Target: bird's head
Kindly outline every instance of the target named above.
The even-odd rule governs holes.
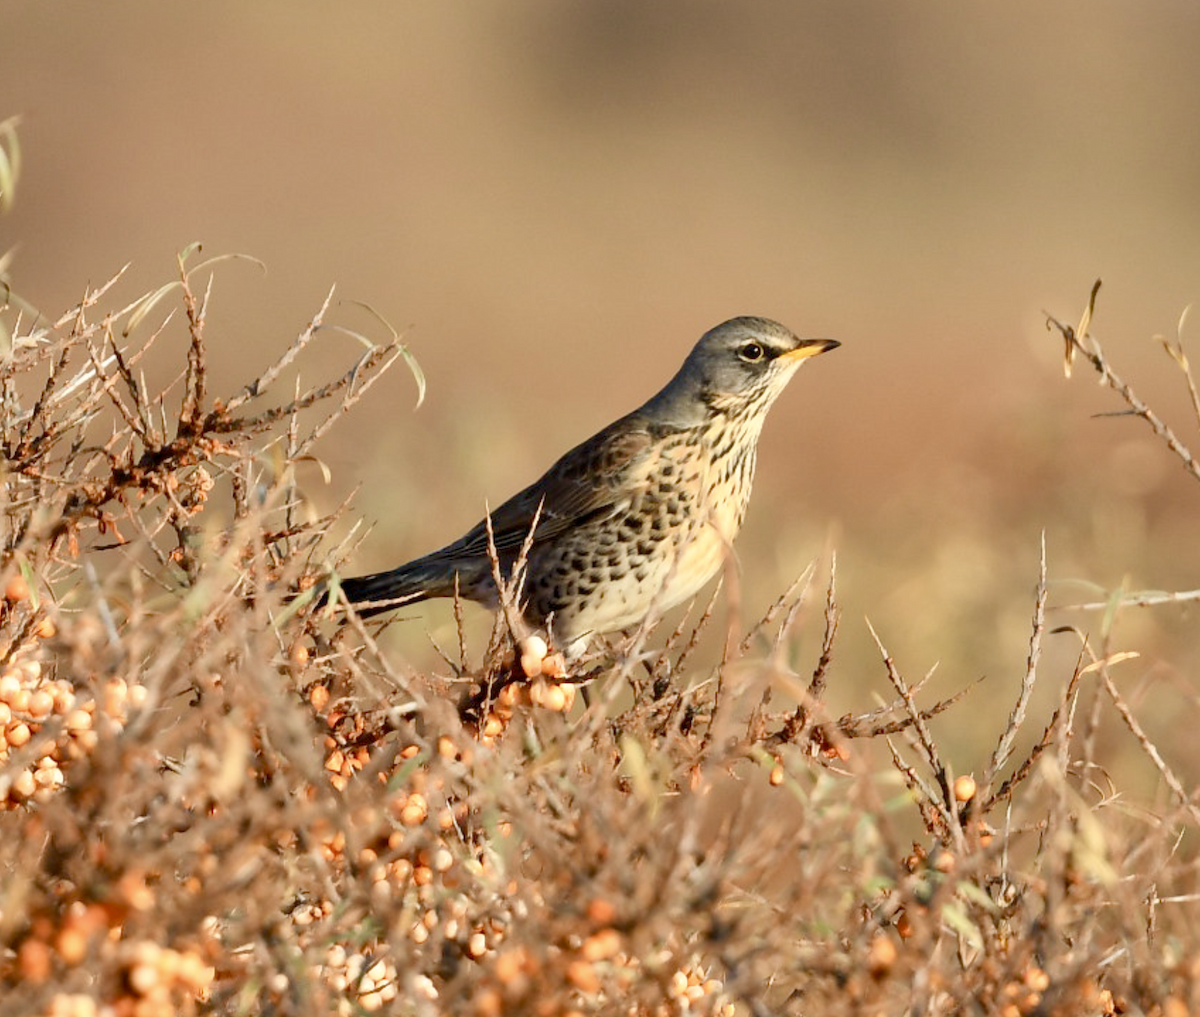
[[[706,332],[695,345],[677,375],[647,406],[656,416],[686,422],[700,414],[714,410],[736,414],[748,409],[764,412],[776,398],[798,366],[808,358],[833,349],[840,345],[835,339],[802,339],[778,322],[760,317],[745,316],[731,319]]]

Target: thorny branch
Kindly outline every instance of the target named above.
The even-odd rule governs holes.
[[[311,338],[328,307],[328,297],[315,320],[287,352],[227,404],[209,400],[205,331],[213,284],[210,274],[201,297],[190,285],[197,269],[189,269],[180,255],[179,279],[93,324],[87,315],[123,274],[86,293],[82,300],[50,330],[39,331],[37,339],[16,334],[16,354],[0,367],[8,408],[2,442],[9,476],[30,483],[34,492],[53,492],[52,542],[76,541],[76,531],[86,519],[96,520],[101,530],[116,527],[115,514],[133,517],[149,491],[162,496],[167,521],[180,539],[175,561],[186,566],[195,529],[188,521],[212,484],[205,469],[241,459],[241,448],[250,438],[343,391],[341,404],[305,438],[293,443],[293,460],[299,459],[400,355],[410,356],[397,341],[370,349],[344,376],[252,417],[232,412],[252,396],[261,396]],[[130,354],[118,343],[113,325],[127,316],[126,336],[161,298],[177,287],[182,295],[189,337],[186,371],[153,397],[133,368],[162,334],[170,317]],[[21,409],[15,378],[48,357],[49,373],[28,411]],[[91,421],[100,419],[106,401],[122,422],[101,444],[88,445],[84,436]],[[167,438],[166,397],[181,376],[183,384],[171,438]],[[81,349],[88,365],[68,378],[68,365]],[[52,465],[51,458],[66,437],[71,445]],[[161,529],[161,522],[136,527],[147,534]],[[60,339],[52,338],[55,329],[69,329]],[[295,526],[279,528],[278,533],[296,533]],[[10,501],[16,492],[10,479]]]
[[[1090,300],[1077,329],[1047,314],[1047,328],[1054,327],[1059,331],[1065,342],[1064,368],[1069,377],[1074,357],[1077,353],[1085,358],[1101,377],[1101,381],[1118,394],[1130,409],[1130,413],[1146,421],[1153,431],[1180,460],[1192,478],[1200,481],[1200,464],[1164,421],[1117,375],[1106,358],[1098,341],[1087,332],[1100,284],[1098,279],[1092,290]],[[1190,374],[1183,359],[1181,366],[1190,380]]]

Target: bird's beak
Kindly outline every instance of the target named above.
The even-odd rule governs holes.
[[[833,350],[841,345],[839,341],[832,339],[802,339],[795,349],[781,355],[780,360],[791,362],[798,362],[816,355]]]

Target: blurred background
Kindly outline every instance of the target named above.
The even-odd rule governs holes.
[[[1045,530],[1052,605],[1103,599],[1107,588],[1200,588],[1200,489],[1139,420],[1094,416],[1123,408],[1084,365],[1064,381],[1061,345],[1044,314],[1077,322],[1094,279],[1105,279],[1092,328],[1125,378],[1194,446],[1200,444],[1183,380],[1153,336],[1174,336],[1182,311],[1200,296],[1200,7],[1186,0],[1123,4],[1021,1],[985,6],[938,0],[918,5],[820,0],[799,5],[482,0],[472,3],[29,3],[1,2],[0,118],[19,113],[24,168],[13,212],[0,219],[0,251],[16,246],[13,286],[52,319],[129,261],[119,292],[128,300],[174,277],[174,254],[196,240],[211,254],[242,251],[266,263],[219,268],[209,332],[217,393],[247,382],[285,347],[336,283],[337,321],[383,336],[356,301],[368,303],[402,331],[428,377],[428,399],[416,413],[413,379],[395,369],[318,450],[333,476],[326,486],[314,467],[305,490],[323,512],[361,485],[351,516],[375,524],[348,571],[384,569],[454,538],[572,445],[656,391],[705,329],[737,313],[774,316],[802,334],[840,338],[842,349],[807,366],[774,410],[760,452],[756,494],[739,548],[743,613],[753,619],[814,558],[822,585],[835,548],[843,619],[833,692],[835,707],[860,710],[885,683],[863,619],[868,615],[910,681],[938,664],[939,693],[988,677],[945,728],[968,766],[992,740],[1024,673],[1041,531]],[[1123,687],[1159,732],[1196,716],[1196,610],[1185,605],[1123,612],[1112,646],[1143,653],[1120,669]],[[437,604],[394,627],[397,649],[417,664],[433,659],[424,630],[451,644],[449,607]],[[313,382],[341,372],[362,348],[331,331],[305,369]],[[1076,660],[1078,639],[1048,635],[1043,670],[1047,697]],[[803,623],[797,667],[809,667],[820,638],[820,597]],[[1101,639],[1102,613],[1055,610],[1049,625],[1075,624]]]

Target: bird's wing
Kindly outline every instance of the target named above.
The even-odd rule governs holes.
[[[643,469],[652,449],[652,437],[644,427],[634,426],[626,419],[612,425],[564,455],[538,480],[489,513],[496,550],[503,557],[515,556],[527,538],[533,518],[539,514],[533,545],[552,539],[566,530],[597,518],[619,514],[627,508],[634,493],[651,470]],[[487,520],[483,520],[461,538],[438,553],[457,557],[463,555],[486,555],[488,551]]]

